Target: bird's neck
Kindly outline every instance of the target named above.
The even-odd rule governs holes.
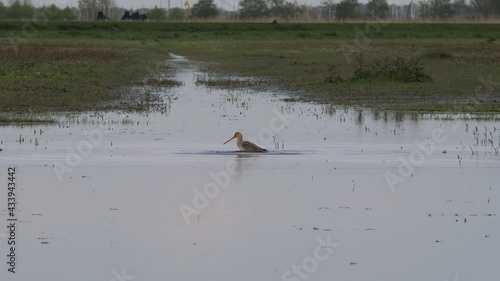
[[[240,150],[244,150],[242,146],[242,142],[243,142],[242,138],[237,138],[237,145]]]

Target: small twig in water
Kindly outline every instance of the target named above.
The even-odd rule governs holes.
[[[461,147],[462,145],[462,149],[465,149],[466,147],[462,142],[461,140],[460,142]]]
[[[476,126],[472,133],[476,142],[476,146],[480,145],[479,144],[479,133],[477,128]]]
[[[492,140],[491,142],[493,150],[494,148],[495,154],[495,155],[499,155],[499,151],[500,145],[499,143],[498,147],[496,147],[494,146]]]
[[[484,136],[484,146],[487,146],[488,138],[487,134],[488,130],[486,126],[484,126],[485,130],[484,134],[483,132]]]
[[[278,141],[277,141],[275,136],[272,136],[274,145],[275,147],[275,149],[279,149],[279,145]]]

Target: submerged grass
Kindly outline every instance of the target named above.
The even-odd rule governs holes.
[[[243,89],[248,88],[257,89],[261,89],[269,87],[269,83],[264,80],[266,79],[248,79],[250,78],[245,79],[240,77],[232,77],[234,78],[229,77],[209,75],[198,75],[196,79],[196,86],[202,85],[210,88],[229,89]]]
[[[2,62],[0,66],[0,112],[36,112],[116,108],[149,110],[147,101],[152,100],[150,91],[136,92],[124,89],[130,86],[172,87],[179,84],[171,78],[157,75],[161,72],[172,73],[176,70],[153,63],[167,59],[169,50],[199,61],[214,62],[206,66],[208,77],[198,80],[200,84],[222,88],[275,86],[294,94],[300,100],[312,100],[334,104],[355,105],[405,110],[500,112],[500,45],[496,39],[500,33],[500,24],[433,24],[365,23],[282,23],[276,24],[252,23],[72,22],[49,22],[37,25],[28,33],[24,22],[0,22],[0,55]],[[223,75],[251,77],[251,80],[225,79]],[[367,63],[360,68],[355,59],[361,55]]]

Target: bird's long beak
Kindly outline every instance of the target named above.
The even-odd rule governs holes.
[[[233,137],[225,142],[224,144],[223,142],[223,145],[227,143],[233,139],[235,138],[235,136]]]

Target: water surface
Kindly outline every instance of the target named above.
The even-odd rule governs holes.
[[[500,158],[490,144],[490,139],[496,147],[500,141],[498,117],[478,118],[461,114],[406,114],[296,102],[284,102],[284,94],[243,89],[227,91],[197,85],[198,64],[176,57],[168,63],[179,68],[178,78],[185,85],[161,94],[166,102],[165,111],[142,114],[116,112],[63,115],[58,126],[0,126],[0,188],[0,223],[6,226],[7,167],[17,167],[17,274],[7,272],[7,244],[5,235],[0,238],[0,280],[120,280],[116,275],[125,271],[130,280],[381,280],[493,280],[498,276],[499,212]],[[237,132],[271,151],[257,154],[237,152],[235,141],[221,145]],[[311,262],[319,239],[334,241],[334,246],[321,245],[322,253],[330,253],[324,261]],[[293,265],[302,267],[302,275],[293,273]],[[186,207],[196,211],[186,216]],[[478,137],[473,136],[477,126]]]

